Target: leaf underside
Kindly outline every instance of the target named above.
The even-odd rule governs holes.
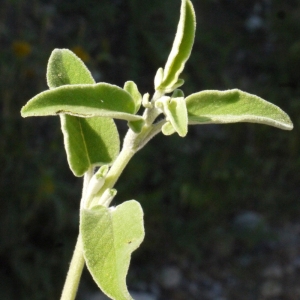
[[[112,299],[119,300],[131,300],[132,298],[127,290],[126,279],[130,261],[131,253],[138,248],[144,238],[143,213],[140,204],[134,200],[124,202],[120,205],[114,208],[108,208],[99,205],[89,209],[85,209],[81,211],[81,219],[80,230],[82,238],[84,255],[87,266],[93,278],[102,291]]]
[[[129,120],[138,120],[142,117],[134,115],[135,111],[135,103],[129,94],[120,87],[106,83],[99,83],[97,84],[81,84],[67,85],[45,91],[32,98],[22,109],[21,113],[23,117],[38,116],[46,116],[62,114],[66,114],[83,117],[93,117],[98,116]]]
[[[86,119],[67,115],[61,115],[61,126],[64,137],[64,142],[68,160],[71,169],[75,176],[83,176],[86,171],[91,167],[100,166],[106,164],[111,164],[115,159],[119,153],[120,143],[117,129],[112,119],[98,117],[94,117]]]
[[[186,99],[188,114],[189,124],[221,123],[226,123],[247,122],[264,124],[276,127],[285,130],[291,130],[293,125],[288,115],[278,107],[272,103],[268,102],[257,96],[235,89],[233,90],[221,91],[210,90],[204,91],[190,95]]]

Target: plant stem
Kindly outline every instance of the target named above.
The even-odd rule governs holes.
[[[99,200],[103,194],[107,189],[109,189],[113,188],[116,182],[120,176],[122,172],[130,160],[136,152],[135,150],[131,149],[132,148],[123,147],[117,158],[111,167],[105,179],[105,183],[104,184],[101,188],[98,194],[100,196],[93,198],[95,199],[91,199],[90,203],[87,203],[87,207],[91,207],[96,204],[100,204]]]
[[[82,242],[80,234],[79,234],[72,258],[67,276],[61,297],[61,300],[74,300],[76,296],[81,276],[84,267],[85,261],[83,256],[82,247]]]
[[[113,188],[127,164],[137,151],[141,149],[149,140],[161,130],[161,124],[151,125],[160,112],[154,108],[150,110],[146,110],[144,117],[145,117],[146,124],[144,130],[140,134],[136,134],[130,128],[124,140],[123,147],[121,151],[107,174],[104,184],[98,192],[96,197],[89,199],[89,200],[84,207],[90,208],[97,204],[105,204],[101,202],[101,197],[106,190]],[[80,279],[85,262],[83,255],[82,241],[80,234],[79,234],[66,280],[62,293],[61,300],[74,300],[78,289]],[[83,190],[81,204],[81,209],[83,208],[83,203],[88,189],[88,185],[93,175],[93,170],[92,168],[86,172],[84,178]],[[104,205],[106,205],[109,206],[108,202]]]
[[[63,300],[74,300],[76,296],[81,276],[84,267],[85,261],[83,255],[81,237],[79,233],[76,244],[70,264],[69,269],[60,299]],[[93,168],[90,168],[85,174],[83,184],[82,199],[84,199],[88,184],[93,174]]]
[[[85,262],[83,255],[82,242],[80,234],[79,234],[72,258],[67,276],[60,300],[74,300],[76,296],[79,284],[80,279],[83,269]],[[107,188],[112,188],[118,179],[125,167],[128,163],[136,151],[128,148],[123,148],[107,175],[105,183],[103,187],[100,191],[100,196]],[[91,169],[85,175],[84,179],[82,200],[84,199],[87,188],[88,183],[92,175]]]

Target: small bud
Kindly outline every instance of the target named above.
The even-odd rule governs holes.
[[[83,201],[82,206],[85,207],[91,198],[101,189],[105,182],[105,179],[109,169],[109,167],[108,165],[104,165],[99,168],[99,169],[92,177],[89,182],[85,196]]]
[[[163,79],[164,73],[164,72],[163,68],[159,68],[157,71],[156,75],[155,76],[154,81],[155,89],[157,90],[158,88],[161,84]]]
[[[116,195],[117,194],[117,190],[115,189],[106,189],[101,197],[98,202],[99,206],[100,205],[108,206]]]
[[[142,101],[142,105],[146,108],[152,108],[152,105],[150,101],[149,103],[149,97],[150,97],[149,93],[147,93],[143,95]]]

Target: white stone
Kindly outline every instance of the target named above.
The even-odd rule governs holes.
[[[282,286],[278,281],[274,280],[269,280],[263,283],[261,290],[261,295],[264,297],[278,297],[282,295],[283,291]]]
[[[161,282],[160,282],[162,286],[163,287],[167,289],[175,288],[179,286],[181,282],[182,276],[181,272],[179,268],[174,266],[168,266],[163,269],[161,273]]]
[[[131,295],[134,300],[157,300],[157,297],[151,294],[147,293],[134,292],[130,292]],[[110,298],[109,298],[101,293],[102,292],[97,292],[95,293],[89,294],[82,297],[82,300],[110,300]]]
[[[271,279],[271,278],[275,279],[279,279],[283,277],[283,270],[281,266],[279,265],[274,265],[276,264],[272,265],[271,265],[265,268],[263,272],[263,276],[268,278]]]
[[[131,295],[134,300],[157,300],[157,297],[151,294],[147,293],[134,292],[130,292]]]
[[[84,295],[84,297],[82,297],[82,300],[109,300],[109,298],[101,293],[102,292],[95,292],[95,293]]]

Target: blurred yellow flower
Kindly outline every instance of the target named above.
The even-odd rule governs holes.
[[[90,59],[90,57],[88,53],[80,46],[76,46],[71,49],[83,62],[88,62]]]
[[[30,68],[26,69],[24,71],[24,77],[27,78],[31,78],[35,77],[36,73],[34,69]]]
[[[42,179],[39,189],[40,194],[43,195],[49,195],[53,194],[55,190],[55,186],[53,180],[51,179],[52,178],[46,177]]]
[[[14,53],[17,57],[21,57],[22,58],[26,57],[31,53],[32,49],[31,45],[28,42],[24,41],[14,41],[12,44],[12,49]]]

